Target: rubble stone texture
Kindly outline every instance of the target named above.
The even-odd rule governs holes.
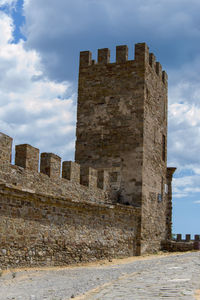
[[[0,194],[1,215],[0,222],[1,242],[0,255],[0,264],[3,269],[9,266],[15,267],[19,266],[64,265],[80,262],[94,261],[100,259],[128,256],[132,256],[136,251],[136,244],[137,230],[139,219],[140,209],[123,206],[110,206],[103,204],[88,203],[73,201],[56,197],[27,192],[11,188],[1,185]]]

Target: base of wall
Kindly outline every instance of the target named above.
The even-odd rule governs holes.
[[[80,245],[75,245],[74,244],[75,248],[79,248],[79,251],[74,251],[73,246],[69,244],[67,245],[57,244],[53,244],[51,248],[49,245],[36,245],[33,247],[16,248],[6,247],[1,248],[0,261],[1,269],[13,268],[24,267],[30,267],[53,266],[66,266],[80,263],[93,262],[103,260],[109,260],[115,258],[123,258],[130,257],[132,253],[128,253],[129,251],[124,252],[122,251],[117,254],[116,253],[112,253],[111,249],[107,248],[103,245],[99,244],[91,245],[84,244]]]

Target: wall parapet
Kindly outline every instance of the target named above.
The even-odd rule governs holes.
[[[185,251],[200,250],[200,235],[196,234],[195,234],[193,239],[192,239],[190,234],[186,234],[184,239],[182,236],[182,234],[177,234],[175,239],[170,240],[162,241],[162,250],[165,250],[171,252],[181,251],[181,252]]]
[[[61,169],[61,158],[53,153],[41,153],[40,162],[40,171],[38,170],[39,162],[39,149],[27,144],[16,145],[15,150],[15,165],[11,164],[12,144],[12,138],[0,132],[0,182],[5,182],[14,186],[18,186],[46,194],[61,195],[63,196],[69,194],[77,199],[81,201],[102,202],[111,202],[108,198],[108,191],[109,187],[108,180],[108,174],[102,170],[99,171],[92,168],[83,166],[71,161],[64,161]]]
[[[177,234],[176,237],[176,242],[185,242],[196,241],[200,241],[200,235],[196,234],[195,234],[193,239],[191,238],[191,234],[187,234],[186,233],[185,238],[186,239],[182,238],[182,234]]]
[[[132,63],[141,68],[141,66],[150,66],[157,75],[160,80],[167,86],[168,81],[168,77],[166,71],[163,71],[160,62],[156,61],[156,57],[153,53],[149,53],[149,49],[146,43],[136,43],[135,46],[135,55],[132,61],[128,59],[128,45],[120,45],[116,46],[116,61],[111,63],[110,60],[110,49],[106,48],[98,49],[98,53],[97,62],[92,58],[92,53],[89,51],[80,51],[80,70],[89,67],[102,67],[107,65],[122,64],[128,64]]]

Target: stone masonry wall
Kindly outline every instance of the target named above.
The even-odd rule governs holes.
[[[117,202],[142,207],[141,240],[141,253],[160,250],[160,242],[168,236],[171,226],[169,218],[171,197],[167,187],[169,183],[167,176],[167,93],[168,84],[166,71],[162,71],[162,67],[153,54],[149,52],[148,46],[144,43],[135,44],[135,55],[134,60],[128,60],[128,46],[116,46],[116,62],[110,64],[110,49],[98,49],[98,62],[92,61],[92,55],[89,51],[81,52],[80,59],[78,101],[76,154],[75,158],[77,162],[99,168],[107,168],[109,172],[116,176],[114,187],[118,192]]]
[[[137,231],[140,221],[140,209],[136,208],[119,205],[111,205],[81,202],[74,199],[54,197],[36,193],[28,192],[1,184],[0,187],[0,264],[2,268],[25,266],[58,265],[65,265],[80,262],[93,261],[97,259],[108,259],[114,257],[122,257],[136,255],[137,251]]]
[[[98,49],[98,63],[93,60],[89,51],[81,52],[80,57],[77,121],[77,133],[75,160],[79,163],[89,165],[95,168],[106,169],[116,177],[114,184],[115,188],[118,188],[118,198],[121,203],[128,203],[134,205],[139,205],[141,201],[142,189],[142,170],[141,168],[143,156],[143,105],[144,77],[140,75],[138,67],[138,54],[136,50],[135,60],[128,60],[128,50],[127,46],[117,46],[116,51],[116,62],[110,64],[110,49]],[[127,172],[126,164],[132,172]]]
[[[167,106],[168,102],[167,95],[167,74],[162,71],[162,67],[159,62],[156,62],[155,56],[151,53],[149,55],[149,50],[146,44],[141,44],[140,51],[140,61],[141,69],[143,68],[145,82],[144,93],[144,123],[143,146],[143,159],[142,204],[142,218],[141,241],[141,253],[157,251],[160,247],[161,241],[166,239],[167,235],[167,225],[166,220],[168,201],[169,200],[168,195],[169,190],[167,188],[168,181],[166,177],[167,175]]]

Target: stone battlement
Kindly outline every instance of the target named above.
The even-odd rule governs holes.
[[[0,181],[37,192],[41,192],[44,194],[49,194],[66,196],[77,194],[77,198],[81,201],[106,202],[107,196],[107,191],[109,187],[109,175],[107,171],[101,170],[97,170],[93,168],[70,161],[63,161],[61,168],[61,158],[53,153],[41,153],[40,158],[40,173],[38,169],[39,165],[39,149],[27,144],[15,145],[15,165],[11,165],[12,145],[12,138],[0,132]]]
[[[163,241],[162,242],[162,250],[165,250],[171,252],[182,251],[180,252],[185,251],[200,250],[200,235],[196,234],[195,234],[193,239],[191,239],[191,235],[186,233],[185,238],[186,239],[182,238],[182,234],[177,234],[175,239],[170,240],[170,239]]]
[[[162,80],[165,85],[167,85],[168,79],[167,73],[164,71],[162,71],[162,65],[157,61],[155,56],[153,53],[149,53],[149,47],[144,43],[139,43],[135,45],[135,55],[134,60],[128,60],[128,47],[125,45],[116,46],[116,62],[110,64],[110,49],[106,48],[98,49],[98,55],[97,62],[92,59],[92,53],[89,51],[84,51],[80,52],[80,70],[89,67],[98,68],[106,65],[112,67],[113,65],[132,64],[140,69],[142,64],[147,67],[150,66],[153,72]]]
[[[200,241],[200,235],[196,234],[194,235],[194,239],[192,239],[190,234],[186,234],[185,236],[185,240],[183,237],[182,239],[182,234],[177,234],[176,238],[176,242],[185,242],[196,241]]]

